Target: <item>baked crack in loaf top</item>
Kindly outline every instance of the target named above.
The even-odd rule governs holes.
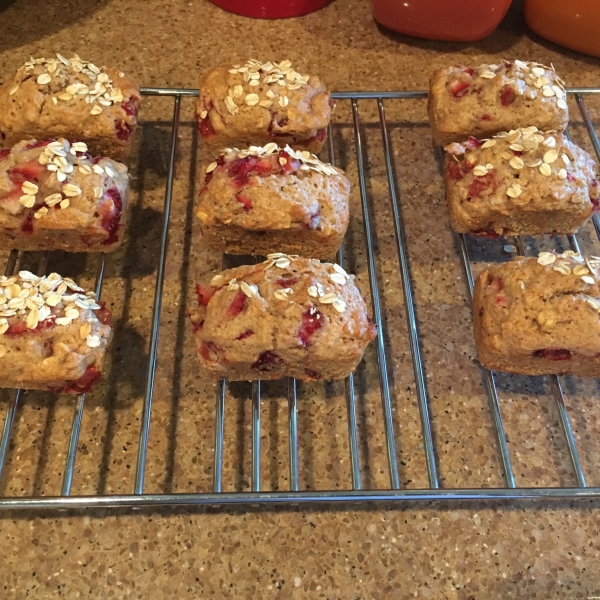
[[[0,88],[0,141],[9,146],[28,138],[46,139],[50,137],[61,137],[86,142],[92,153],[123,159],[128,156],[137,122],[138,105],[141,99],[139,85],[129,76],[115,68],[100,68],[76,55],[68,59],[58,53],[56,58],[31,58],[10,78]]]
[[[452,141],[462,141],[469,136],[487,137],[499,131],[532,126],[545,130],[563,131],[567,126],[569,117],[564,84],[553,68],[538,63],[516,60],[502,62],[498,64],[486,64],[475,67],[456,66],[440,69],[431,76],[428,109],[434,140],[442,145]]]
[[[562,134],[550,131],[545,133],[533,126],[500,133],[488,140],[478,140],[472,137],[462,143],[451,143],[446,147],[445,170],[446,190],[452,225],[457,232],[479,235],[496,235],[557,233],[574,233],[598,208],[599,190],[595,172],[596,165],[589,154],[571,142]]]
[[[286,376],[307,380],[344,378],[356,368],[367,345],[376,336],[376,328],[369,319],[365,302],[351,275],[347,274],[339,265],[277,253],[269,256],[265,262],[224,271],[213,278],[208,285],[197,285],[199,307],[190,314],[196,337],[201,365],[214,377],[238,380],[276,379]]]
[[[206,75],[201,83],[196,115],[199,129],[204,142],[215,148],[234,144],[240,147],[263,144],[273,141],[281,146],[288,144],[293,147],[318,152],[323,146],[333,107],[333,102],[325,86],[317,76],[303,75],[295,71],[290,61],[274,62],[263,62],[252,59],[243,64],[229,64],[218,66]]]

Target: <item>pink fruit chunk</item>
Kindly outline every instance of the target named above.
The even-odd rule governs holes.
[[[227,309],[226,316],[230,318],[234,318],[244,311],[247,296],[241,291],[239,291]]]
[[[283,364],[284,360],[272,352],[266,351],[261,353],[258,359],[252,365],[252,369],[257,369],[261,371],[266,371],[271,369],[271,365],[278,365]]]
[[[285,159],[285,163],[281,165],[280,162],[281,169],[286,173],[291,173],[295,172],[299,169],[300,165],[300,161],[292,157],[286,152],[282,150],[279,154],[279,158]]]
[[[313,370],[307,369],[305,369],[305,375],[312,380],[320,380],[321,378],[321,374]]]
[[[9,179],[16,184],[20,184],[26,181],[39,181],[39,179],[43,174],[47,173],[45,166],[40,164],[37,160],[33,160],[11,168],[8,172]]]
[[[572,352],[567,349],[561,349],[548,348],[536,350],[533,354],[535,357],[546,358],[550,360],[561,361],[568,360],[572,358]]]
[[[464,79],[457,79],[450,84],[450,91],[451,95],[455,98],[460,98],[467,93],[470,82]]]
[[[198,297],[198,301],[199,305],[203,306],[207,306],[210,300],[217,290],[217,288],[208,285],[202,284],[197,284],[195,290]]]
[[[250,330],[247,330],[235,338],[236,341],[242,340],[254,335],[254,331]]]
[[[282,278],[277,280],[276,283],[282,287],[287,288],[291,287],[296,284],[299,280],[297,277],[292,277],[288,278]]]
[[[499,277],[494,277],[488,286],[491,289],[496,293],[497,293],[501,292],[504,288],[504,286],[503,279]]]
[[[478,197],[485,191],[489,191],[490,194],[496,190],[499,184],[495,175],[492,171],[483,176],[476,177],[470,185],[468,189],[468,195],[471,200]]]
[[[501,90],[500,99],[501,105],[504,107],[510,106],[515,101],[516,97],[516,93],[513,88],[509,85],[505,85]]]
[[[0,148],[0,160],[4,159],[5,158],[10,154],[11,149],[9,148]]]
[[[198,352],[202,358],[203,358],[208,362],[215,362],[218,358],[218,349],[216,345],[212,342],[203,342]]]
[[[80,394],[89,392],[93,386],[101,377],[102,373],[97,367],[92,365],[87,367],[86,371],[82,377],[75,381],[70,382],[64,390],[68,393],[75,393]],[[59,391],[53,390],[58,394],[63,389]]]
[[[40,141],[35,141],[31,143],[28,144],[25,149],[28,150],[40,147],[44,147],[48,145],[51,141],[52,140],[42,140]]]
[[[447,170],[449,176],[452,180],[457,181],[461,180],[464,176],[474,168],[474,164],[466,160],[458,161],[458,162],[453,159],[448,162]]]
[[[134,97],[135,96],[130,96],[127,101],[122,103],[121,107],[129,117],[130,116],[136,117],[138,109],[138,98]]]
[[[469,136],[464,144],[464,145],[473,148],[478,148],[482,146],[483,142],[472,136]]]
[[[117,138],[122,141],[128,141],[133,133],[133,126],[123,120],[115,120],[114,122],[117,135]]]
[[[310,346],[312,337],[315,333],[317,331],[323,327],[323,317],[322,313],[313,307],[302,314],[301,324],[296,337],[301,341],[303,346],[306,347]]]
[[[487,229],[479,229],[470,231],[469,234],[474,236],[487,238],[490,239],[495,239],[506,233],[504,229],[503,234],[501,234],[490,228]]]
[[[252,208],[252,201],[242,193],[238,193],[236,196],[236,200],[244,206],[244,211],[249,212]]]
[[[206,138],[215,135],[215,131],[212,125],[208,116],[203,119],[198,120],[198,127],[201,137]]]
[[[101,225],[109,234],[107,239],[102,242],[103,245],[110,245],[119,241],[118,233],[121,226],[121,218],[123,207],[122,199],[119,190],[115,187],[107,189],[99,204],[98,211],[102,218]]]

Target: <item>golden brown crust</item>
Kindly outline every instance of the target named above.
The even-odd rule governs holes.
[[[137,123],[137,112],[141,97],[139,85],[133,78],[114,68],[100,69],[76,56],[68,60],[62,57],[54,59],[37,59],[28,62],[0,87],[0,143],[9,146],[28,138],[44,139],[59,137],[86,142],[92,153],[123,160],[129,156]]]
[[[342,171],[322,162],[307,152],[297,152],[290,148],[282,149],[273,143],[263,147],[253,147],[242,151],[232,150],[220,155],[217,160],[203,169],[201,175],[201,189],[195,211],[202,222],[203,239],[212,249],[234,254],[264,255],[279,252],[323,259],[333,259],[343,240],[349,221],[349,203],[350,183]]]
[[[25,140],[17,144],[4,156],[0,156],[0,248],[27,250],[63,250],[73,252],[111,252],[119,246],[124,233],[128,202],[129,178],[126,166],[108,158],[90,158],[85,143],[79,142],[71,144],[62,138],[52,141]]]
[[[596,258],[586,264],[579,255],[569,252],[559,256],[542,252],[538,259],[519,257],[508,263],[491,266],[480,274],[475,285],[473,303],[475,340],[481,365],[489,369],[531,375],[571,373],[578,376],[600,377],[600,278],[594,274],[600,263]]]
[[[304,380],[325,379],[342,379],[352,372],[360,361],[367,345],[377,333],[368,316],[364,299],[350,276],[338,266],[307,259],[275,254],[264,263],[231,269],[218,275],[207,285],[198,287],[200,307],[191,313],[201,365],[212,377],[239,380],[274,379],[289,376]]]
[[[534,126],[524,129],[518,129],[485,141],[478,141],[472,138],[461,144],[455,143],[448,145],[444,166],[447,200],[452,228],[459,233],[471,233],[477,235],[536,235],[548,233],[572,234],[576,232],[597,211],[599,191],[595,173],[595,163],[589,154],[569,141],[564,135],[553,132],[541,133]]]
[[[505,61],[495,65],[486,64],[475,67],[458,66],[439,69],[431,76],[428,108],[429,118],[435,143],[444,145],[454,141],[462,141],[469,136],[488,137],[500,131],[521,127],[535,126],[542,130],[564,131],[568,122],[568,109],[563,83],[552,68],[536,63],[515,60],[511,62]]]
[[[294,71],[289,61],[261,63],[255,60],[250,60],[243,65],[222,64],[208,73],[201,82],[196,115],[203,142],[213,148],[235,145],[240,148],[272,142],[318,153],[326,140],[326,129],[330,122],[333,104],[325,86],[317,76],[304,76]]]

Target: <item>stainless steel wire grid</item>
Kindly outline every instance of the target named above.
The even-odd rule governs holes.
[[[131,494],[72,496],[71,491],[82,420],[85,408],[85,393],[76,398],[60,496],[0,497],[0,509],[60,509],[192,505],[234,505],[324,503],[390,501],[520,500],[581,499],[600,498],[600,488],[587,486],[559,377],[551,377],[552,388],[577,487],[517,487],[493,371],[481,370],[499,453],[505,487],[489,488],[443,488],[440,482],[415,304],[399,191],[395,178],[385,103],[427,98],[427,91],[369,92],[339,92],[332,95],[337,101],[350,103],[373,316],[379,326],[383,320],[376,272],[377,258],[374,242],[374,225],[370,217],[365,170],[367,157],[359,113],[359,101],[376,101],[381,135],[406,317],[406,321],[422,435],[422,443],[429,487],[424,489],[401,489],[400,483],[388,369],[389,356],[381,334],[375,343],[390,489],[366,489],[362,486],[354,380],[352,375],[345,381],[345,391],[352,488],[345,490],[299,490],[298,459],[298,392],[295,380],[288,381],[289,491],[260,491],[261,458],[261,381],[252,384],[251,471],[251,492],[223,492],[223,453],[227,381],[218,382],[215,407],[214,456],[212,493],[175,493],[153,494],[143,493],[158,353],[158,343],[172,196],[182,100],[199,95],[196,89],[142,88],[143,95],[173,98],[169,160],[151,326],[148,360],[136,466]],[[0,481],[3,474],[15,419],[22,394],[21,390],[13,390],[7,403],[0,443]],[[600,88],[570,88],[567,92],[574,96],[597,157],[600,162],[600,144],[584,101],[585,94],[600,94]],[[459,236],[459,246],[469,293],[472,293],[474,279],[466,236]],[[96,279],[96,294],[101,295],[105,262],[101,260]],[[6,274],[13,273],[18,259],[18,251],[12,251],[6,265]],[[334,139],[330,129],[328,139],[330,162],[335,163]],[[592,219],[596,234],[600,240],[600,219],[597,214]],[[569,245],[577,252],[580,248],[576,236],[569,236]],[[514,239],[518,252],[523,254],[526,248],[520,239]],[[46,270],[47,254],[39,266],[40,274]],[[341,251],[337,258],[343,266],[344,258]]]

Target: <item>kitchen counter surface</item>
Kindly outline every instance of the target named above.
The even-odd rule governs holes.
[[[0,517],[0,573],[3,598],[298,598],[357,599],[600,598],[600,502],[376,504],[317,507],[94,511],[74,513],[10,512]],[[338,0],[318,13],[284,22],[256,21],[228,14],[202,0],[80,1],[47,2],[15,0],[0,7],[0,80],[31,56],[77,53],[99,64],[115,64],[137,76],[144,85],[197,87],[199,75],[217,63],[253,57],[292,60],[303,71],[317,72],[335,90],[386,90],[425,89],[431,70],[450,63],[496,61],[503,57],[552,62],[569,86],[600,86],[599,61],[553,46],[528,33],[515,5],[499,29],[485,41],[462,45],[415,40],[378,29],[364,0]],[[505,486],[472,340],[469,307],[456,242],[450,232],[443,200],[443,187],[421,100],[386,103],[407,234],[441,486],[452,487]],[[171,99],[151,98],[145,101],[132,171],[134,196],[126,245],[108,258],[104,296],[116,315],[115,339],[102,384],[86,399],[72,494],[130,493],[133,485],[167,165]],[[204,249],[192,208],[197,159],[192,100],[184,100],[168,253],[158,367],[145,485],[147,493],[209,491],[211,486],[215,386],[199,378],[184,306],[193,300],[193,283],[220,266],[220,257]],[[375,230],[378,276],[382,292],[383,328],[389,359],[401,485],[412,489],[428,486],[375,102],[360,103],[367,159],[367,189]],[[547,379],[500,376],[498,386],[515,476],[519,486],[576,485]],[[31,392],[20,403],[0,494],[9,495],[58,495],[75,400]],[[344,385],[314,385],[299,386],[299,460],[301,489],[346,489],[350,487]],[[359,442],[364,486],[384,489],[388,483],[375,353],[372,348],[357,375]],[[588,485],[600,486],[600,393],[596,383],[566,378],[563,383]],[[227,400],[223,479],[225,490],[248,491],[250,484],[250,387],[232,385]],[[283,388],[275,384],[264,387],[261,485],[266,490],[288,490],[286,401]],[[368,287],[359,194],[355,185],[346,260],[366,295]],[[339,102],[334,129],[338,162],[357,183],[349,103]],[[53,255],[49,266],[91,284],[97,257]],[[478,261],[506,259],[499,241],[469,243]],[[588,147],[574,103],[572,135]],[[600,253],[589,228],[581,237],[585,250]],[[600,117],[600,101],[588,102],[594,120]],[[9,396],[0,393],[2,419]]]

